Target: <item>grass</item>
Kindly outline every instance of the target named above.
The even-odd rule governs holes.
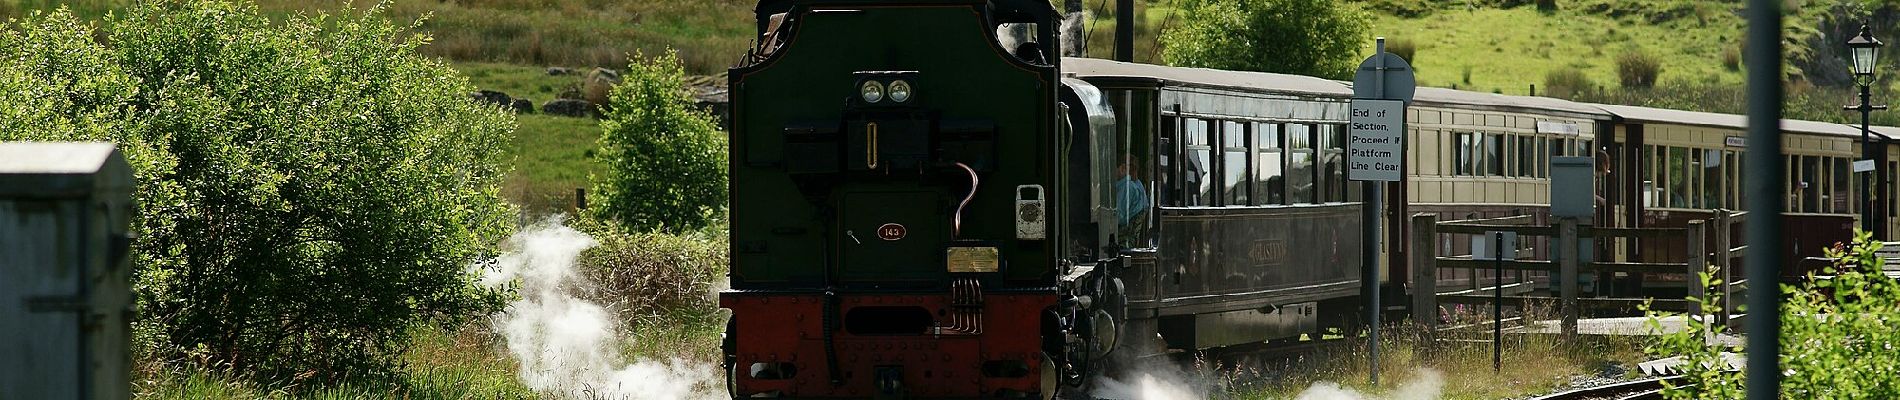
[[[171,369],[144,359],[134,372],[134,394],[141,399],[311,399],[321,400],[402,398],[409,399],[529,399],[540,397],[517,381],[515,363],[507,354],[500,341],[481,321],[453,330],[425,327],[419,329],[413,339],[412,346],[403,358],[405,376],[401,381],[391,384],[347,383],[310,391],[300,391],[295,388],[261,386],[239,378],[190,367]]]
[[[1740,18],[1727,14],[1711,19],[1680,18],[1660,23],[1641,22],[1637,17],[1618,18],[1576,10],[1562,10],[1548,14],[1527,6],[1508,9],[1487,8],[1442,10],[1416,19],[1377,14],[1373,24],[1373,35],[1407,39],[1418,45],[1413,63],[1420,85],[1483,91],[1500,91],[1507,94],[1528,94],[1531,85],[1543,83],[1548,72],[1573,68],[1608,90],[1618,86],[1614,57],[1637,50],[1658,56],[1662,67],[1658,83],[1696,83],[1740,85],[1742,73],[1727,69],[1718,61],[1741,36]]]
[[[385,14],[399,21],[427,18],[420,29],[435,38],[422,52],[460,62],[493,62],[543,66],[596,67],[621,68],[626,64],[628,54],[638,50],[654,54],[668,48],[677,49],[690,74],[716,74],[735,63],[750,43],[754,30],[751,0],[712,0],[690,1],[652,0],[624,1],[596,0],[395,0]],[[0,18],[16,17],[30,10],[69,7],[82,17],[92,19],[130,6],[134,0],[0,0]],[[257,0],[260,9],[273,16],[341,10],[346,4],[359,10],[381,0]]]
[[[522,208],[530,217],[561,212],[573,213],[575,189],[588,187],[588,175],[601,172],[600,166],[593,162],[593,149],[601,132],[597,120],[537,114],[518,114],[518,123],[513,150],[516,157],[513,170],[504,180],[503,195]],[[557,76],[548,75],[544,68],[520,65],[482,62],[466,62],[453,65],[479,89],[499,91],[516,98],[524,98],[534,101],[537,107],[557,97],[559,93],[581,83],[582,75],[576,74]]]
[[[1437,373],[1443,384],[1441,399],[1487,399],[1514,398],[1551,392],[1578,376],[1597,374],[1604,367],[1614,362],[1632,370],[1636,362],[1645,360],[1637,340],[1629,338],[1580,337],[1575,341],[1565,341],[1555,335],[1527,335],[1513,334],[1505,336],[1502,371],[1492,370],[1491,332],[1487,329],[1441,332],[1436,346],[1428,346],[1417,328],[1404,326],[1382,330],[1380,385],[1369,385],[1367,359],[1362,346],[1329,347],[1313,355],[1273,367],[1262,375],[1283,377],[1231,389],[1231,397],[1237,399],[1290,399],[1321,382],[1336,383],[1345,388],[1377,396],[1389,395],[1419,380],[1428,370]],[[1473,315],[1458,318],[1468,323],[1489,318]]]
[[[519,127],[516,133],[514,148],[516,159],[514,170],[504,180],[503,194],[520,206],[528,215],[543,215],[559,212],[571,213],[574,202],[575,189],[588,187],[589,175],[603,172],[602,166],[593,161],[594,147],[601,132],[597,120],[533,114],[518,115]]]

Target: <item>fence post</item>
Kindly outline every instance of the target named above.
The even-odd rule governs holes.
[[[1714,230],[1715,240],[1715,256],[1716,274],[1720,279],[1720,283],[1716,292],[1720,297],[1718,305],[1721,311],[1716,317],[1716,321],[1723,326],[1727,326],[1732,312],[1731,305],[1732,284],[1733,277],[1731,273],[1733,244],[1731,238],[1731,211],[1724,209],[1717,211]]]
[[[1687,244],[1687,259],[1685,263],[1688,274],[1686,280],[1688,296],[1699,300],[1706,300],[1707,288],[1700,279],[1700,275],[1708,270],[1707,253],[1705,249],[1705,242],[1707,238],[1705,233],[1705,220],[1693,220],[1688,222],[1686,238]],[[1687,314],[1692,318],[1701,318],[1704,314],[1703,309],[1699,305],[1691,304]]]
[[[1560,306],[1563,318],[1560,330],[1565,339],[1573,339],[1577,331],[1577,322],[1580,312],[1577,299],[1578,293],[1578,265],[1581,258],[1579,253],[1578,220],[1573,217],[1560,218],[1559,242],[1558,247],[1560,253],[1559,274],[1562,278],[1560,286]]]
[[[1426,333],[1434,332],[1437,326],[1438,308],[1436,298],[1436,254],[1438,239],[1436,228],[1437,215],[1429,214],[1413,215],[1410,249],[1412,256],[1412,317],[1415,323],[1421,324]]]

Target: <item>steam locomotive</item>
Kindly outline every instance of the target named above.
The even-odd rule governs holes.
[[[1342,177],[1345,98],[1298,91],[1297,87],[1340,87],[1316,78],[1263,74],[1277,89],[1271,91],[1135,75],[1066,76],[1064,63],[1110,63],[1055,57],[1059,14],[1043,0],[762,0],[757,7],[758,42],[731,71],[731,289],[720,294],[720,305],[733,313],[722,345],[732,396],[804,398],[1045,398],[1080,387],[1118,363],[1189,349],[1256,343],[1347,325],[1358,289],[1360,205]],[[1243,151],[1252,162],[1216,162],[1228,151]]]

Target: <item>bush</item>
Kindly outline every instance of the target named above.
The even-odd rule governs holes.
[[[1780,285],[1785,298],[1779,316],[1781,323],[1779,364],[1783,374],[1779,398],[1900,399],[1900,382],[1884,371],[1900,371],[1900,317],[1900,282],[1882,275],[1883,260],[1875,254],[1882,244],[1866,232],[1857,232],[1853,244],[1829,249],[1826,255],[1839,260],[1834,267],[1825,268],[1821,273],[1834,275],[1833,279],[1818,279],[1811,273],[1800,286]],[[1684,331],[1661,337],[1645,351],[1656,356],[1684,355],[1686,361],[1681,367],[1686,380],[1665,390],[1666,397],[1677,399],[1742,398],[1743,372],[1726,370],[1727,362],[1721,362],[1720,352],[1742,353],[1739,347],[1705,345],[1703,335],[1723,328],[1692,319]],[[1710,312],[1718,312],[1714,296],[1703,307]],[[1720,282],[1704,275],[1703,282],[1712,284]],[[1658,320],[1651,318],[1651,327],[1660,326]]]
[[[1167,64],[1175,66],[1270,72],[1314,76],[1332,79],[1350,79],[1361,57],[1361,51],[1368,39],[1369,16],[1354,3],[1320,0],[1200,0],[1184,4],[1182,14],[1197,16],[1161,33],[1160,42],[1164,45],[1162,55]]]
[[[659,230],[679,232],[706,226],[724,209],[727,199],[726,153],[724,138],[710,115],[694,107],[692,99],[683,84],[683,72],[676,56],[670,52],[650,59],[636,52],[623,77],[623,83],[613,88],[607,114],[601,124],[603,132],[599,142],[599,158],[607,168],[607,175],[592,177],[599,200],[589,212],[637,231]]]
[[[1585,93],[1594,89],[1594,84],[1584,72],[1574,67],[1565,67],[1548,71],[1545,76],[1544,83],[1547,96],[1551,97],[1568,99],[1576,97],[1578,94]]]
[[[599,286],[585,289],[584,298],[606,306],[623,319],[620,326],[635,327],[650,326],[656,323],[691,323],[723,325],[724,319],[713,321],[719,310],[712,293],[723,283],[729,260],[724,232],[693,232],[681,234],[630,232],[612,221],[584,218],[573,222],[573,227],[598,240],[598,245],[585,251],[578,261],[581,271]]]
[[[110,38],[99,39],[67,11],[31,15],[0,35],[0,140],[113,140],[125,149],[137,173],[139,210],[136,272],[142,319],[134,326],[146,354],[168,360],[193,360],[271,382],[388,376],[417,325],[431,322],[449,326],[500,307],[500,293],[476,288],[467,276],[470,261],[490,255],[514,217],[497,193],[513,121],[504,111],[467,100],[472,87],[445,65],[416,53],[425,40],[378,17],[379,8],[358,15],[299,17],[273,23],[251,5],[222,0],[146,1],[105,21]]]
[[[1730,71],[1740,71],[1742,64],[1742,58],[1743,50],[1741,45],[1727,47],[1724,51],[1722,57],[1722,64],[1724,68]]]
[[[1415,41],[1407,39],[1394,39],[1387,42],[1386,52],[1399,56],[1405,60],[1415,68],[1417,67],[1418,63],[1414,57],[1417,49]]]
[[[1662,69],[1660,59],[1647,53],[1639,51],[1631,51],[1619,56],[1616,61],[1619,80],[1622,86],[1626,88],[1653,88]]]

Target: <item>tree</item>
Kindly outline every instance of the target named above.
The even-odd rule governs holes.
[[[271,382],[380,376],[390,372],[409,341],[408,332],[422,322],[450,325],[499,309],[503,293],[479,288],[471,281],[470,264],[495,254],[495,246],[510,227],[515,212],[497,193],[514,122],[507,112],[468,100],[472,87],[443,63],[417,54],[427,40],[381,18],[379,7],[358,14],[302,16],[273,22],[251,5],[228,0],[145,1],[102,22],[110,32],[104,41],[65,10],[28,16],[0,36],[0,140],[112,140],[127,150],[137,173],[139,210],[136,272],[142,317],[134,327],[147,352],[161,360],[197,360]]]
[[[1190,0],[1183,5],[1185,17],[1181,24],[1162,32],[1163,58],[1168,64],[1176,66],[1271,72],[1313,76],[1334,79],[1350,79],[1357,64],[1369,25],[1367,14],[1352,3],[1327,0]]]
[[[728,199],[725,141],[711,115],[696,108],[683,83],[683,70],[675,53],[671,51],[652,58],[637,53],[633,55],[623,81],[611,93],[609,110],[601,124],[604,132],[599,140],[599,158],[607,167],[608,176],[596,176],[591,179],[601,200],[589,211],[633,229],[679,231],[702,227],[713,221],[724,208]]]

